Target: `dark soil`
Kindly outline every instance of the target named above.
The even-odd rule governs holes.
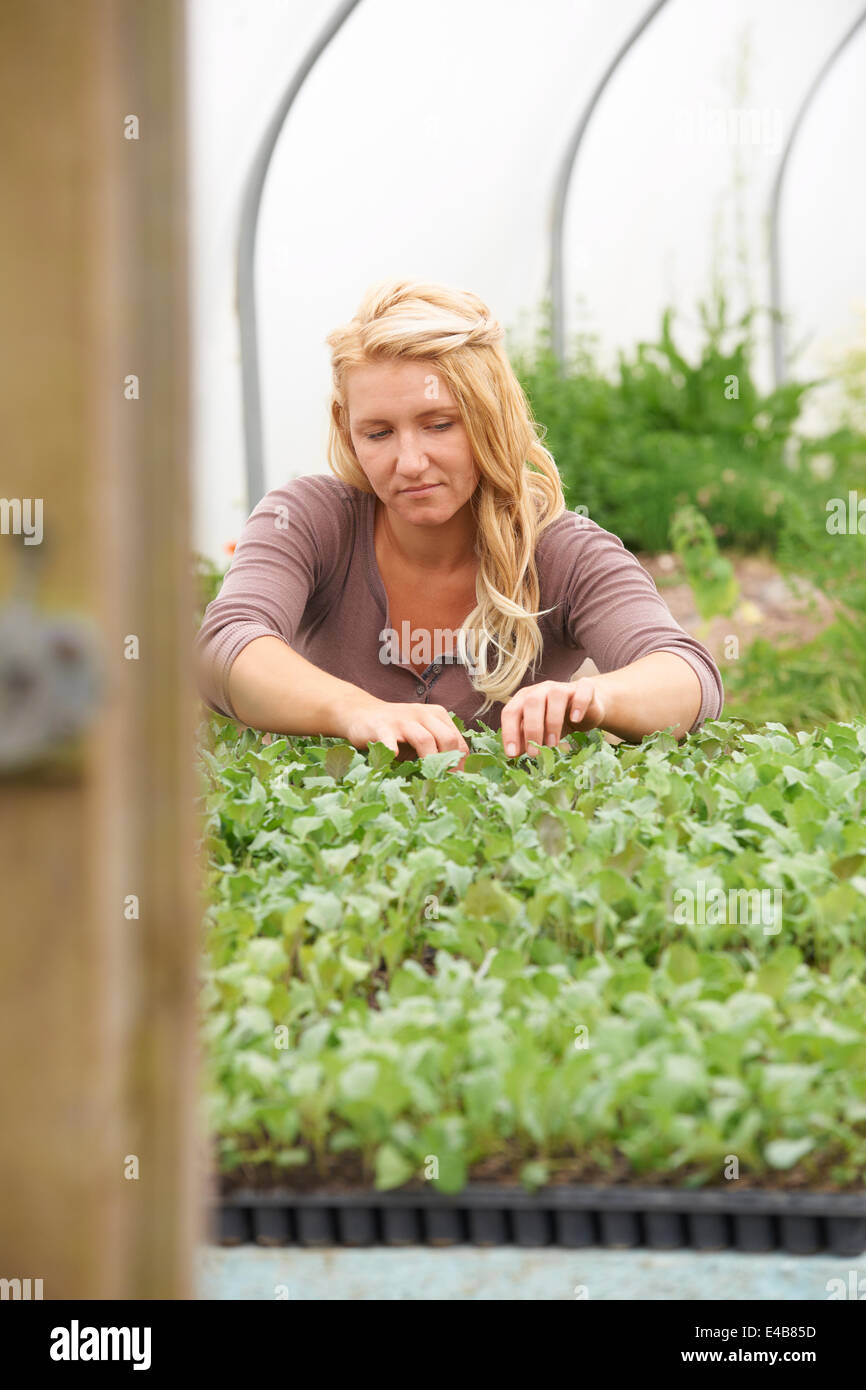
[[[373,1173],[364,1169],[361,1156],[355,1151],[335,1155],[325,1154],[320,1163],[285,1169],[266,1164],[245,1164],[217,1177],[219,1194],[227,1194],[241,1187],[261,1191],[280,1189],[302,1192],[329,1190],[334,1192],[369,1191],[374,1187]],[[695,1186],[695,1179],[704,1169],[694,1164],[667,1171],[636,1173],[624,1156],[616,1152],[609,1168],[583,1157],[548,1158],[550,1177],[546,1185],[591,1184],[634,1188]],[[809,1168],[803,1163],[787,1171],[775,1170],[760,1174],[742,1173],[736,1181],[737,1191],[742,1189],[823,1192],[854,1192],[866,1190],[864,1179],[841,1185],[830,1180],[830,1170],[844,1157],[841,1152],[824,1156],[820,1163]],[[497,1185],[507,1188],[519,1187],[519,1170],[527,1155],[508,1150],[474,1164],[468,1178],[474,1184]],[[731,1189],[731,1182],[724,1179],[699,1183],[700,1190]],[[427,1190],[428,1184],[420,1178],[406,1184],[404,1190]]]
[[[389,980],[388,973],[384,960],[380,958],[379,967],[370,975],[370,991],[367,998],[368,1007],[379,1010],[380,1006],[376,996],[378,990],[388,985]],[[436,952],[435,948],[425,944],[421,952],[420,963],[427,974],[432,975],[436,974],[435,962]]]

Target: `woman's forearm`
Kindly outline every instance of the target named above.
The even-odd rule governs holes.
[[[246,644],[232,663],[228,678],[228,694],[238,719],[249,727],[268,732],[300,736],[313,735],[344,737],[347,715],[365,703],[376,704],[377,700],[359,687],[332,676],[306,660],[277,637],[261,636]]]
[[[345,737],[346,720],[363,705],[381,703],[361,688],[330,675],[303,658],[278,637],[261,636],[247,643],[233,662],[228,675],[228,694],[237,718],[250,727],[264,731],[292,735]],[[701,683],[694,669],[676,653],[655,652],[615,671],[591,677],[605,709],[601,727],[621,740],[634,741],[660,729],[673,726],[676,738],[685,735],[694,723],[702,703]]]
[[[675,724],[674,736],[683,737],[694,724],[702,705],[702,688],[697,674],[689,663],[672,652],[654,652],[618,670],[592,677],[604,707],[603,729],[625,741],[637,741],[648,734]]]

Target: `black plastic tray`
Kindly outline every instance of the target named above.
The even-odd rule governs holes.
[[[779,1249],[795,1254],[860,1255],[866,1248],[866,1191],[855,1193],[629,1188],[595,1185],[547,1187],[531,1194],[524,1189],[472,1184],[453,1196],[431,1189],[343,1192],[322,1190],[311,1192],[237,1190],[222,1197],[212,1210],[211,1242],[228,1246],[253,1242],[268,1246],[446,1246],[468,1243],[481,1247],[498,1245],[627,1248],[768,1251]]]

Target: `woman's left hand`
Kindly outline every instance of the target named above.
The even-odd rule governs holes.
[[[598,677],[584,677],[571,683],[547,681],[522,688],[502,707],[501,728],[505,750],[508,756],[520,756],[523,752],[536,757],[539,745],[555,746],[571,732],[588,730],[601,727],[605,717],[605,707]]]

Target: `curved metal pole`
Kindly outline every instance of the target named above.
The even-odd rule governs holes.
[[[563,270],[563,232],[566,202],[573,168],[580,145],[598,101],[620,63],[667,0],[656,0],[620,46],[608,65],[585,106],[564,155],[557,178],[552,211],[550,276],[551,324],[553,349],[563,372],[565,349]]]
[[[239,315],[243,409],[248,509],[252,509],[266,492],[263,456],[261,405],[255,298],[254,264],[257,223],[263,188],[273,152],[289,111],[303,83],[319,57],[360,0],[344,0],[319,33],[296,70],[262,137],[248,173],[242,200],[237,257],[237,307]]]
[[[779,242],[779,215],[783,181],[792,148],[805,116],[819,88],[842,52],[866,18],[865,9],[838,43],[825,61],[808,89],[796,115],[779,164],[771,195],[770,210],[770,264],[772,317],[771,321],[773,366],[776,388],[785,380],[784,351],[782,313],[782,297]]]

